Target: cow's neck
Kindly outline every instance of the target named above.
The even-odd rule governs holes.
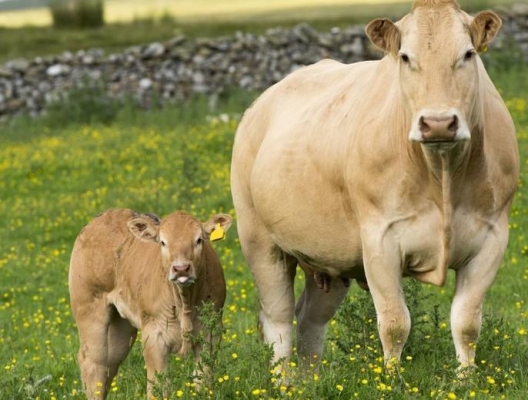
[[[450,246],[452,235],[452,220],[453,208],[451,198],[452,200],[452,196],[453,184],[452,186],[453,178],[452,172],[450,169],[450,162],[448,154],[440,154],[441,174],[441,199],[443,219],[442,227],[443,233],[443,247],[444,251],[443,258],[443,265],[447,267],[450,251]]]
[[[431,150],[422,145],[424,155],[427,168],[438,183],[442,183],[446,173],[454,177],[458,176],[464,171],[467,166],[467,162],[470,155],[470,147],[468,142],[461,142],[451,149],[442,151],[436,150]]]
[[[468,146],[464,143],[460,143],[453,149],[442,151],[428,149],[424,145],[423,150],[425,158],[430,175],[431,194],[436,198],[436,202],[441,209],[442,213],[443,243],[444,251],[444,261],[446,266],[449,253],[452,231],[453,199],[453,194],[456,189],[454,186],[457,180],[456,177],[462,174],[465,167],[465,161],[467,157]]]

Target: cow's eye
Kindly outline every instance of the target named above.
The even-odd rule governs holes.
[[[464,58],[465,61],[470,61],[473,57],[475,53],[473,50],[469,50],[465,53]]]
[[[404,53],[401,53],[400,56],[401,60],[406,64],[408,64],[410,61],[410,59],[408,55]]]

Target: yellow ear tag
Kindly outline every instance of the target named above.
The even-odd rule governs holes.
[[[483,53],[487,52],[488,50],[488,46],[486,46],[482,48],[480,52]]]
[[[221,240],[225,238],[225,232],[220,223],[217,223],[215,226],[214,230],[211,232],[210,237],[210,241],[216,241]]]

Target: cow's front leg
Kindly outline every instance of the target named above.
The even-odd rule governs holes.
[[[377,314],[378,328],[383,348],[385,362],[387,366],[395,362],[399,362],[402,351],[408,337],[411,326],[411,321],[408,309],[406,305],[402,284],[402,275],[399,258],[396,252],[364,249],[364,255],[366,276]]]
[[[503,229],[503,234],[496,233],[488,237],[482,247],[482,251],[469,263],[456,271],[456,279],[455,292],[451,308],[451,328],[457,356],[461,368],[474,366],[476,345],[480,332],[482,320],[482,308],[486,292],[492,283],[500,265],[507,242],[507,224]]]
[[[166,371],[170,349],[165,342],[160,331],[156,328],[144,327],[142,331],[142,339],[143,355],[147,371],[147,397],[149,400],[155,397],[153,391],[154,391],[154,387],[157,383],[157,374]],[[164,391],[164,381],[160,382]]]

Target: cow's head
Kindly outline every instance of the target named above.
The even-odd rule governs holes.
[[[472,130],[479,126],[481,119],[481,106],[479,102],[479,64],[478,53],[484,51],[497,33],[502,23],[499,17],[492,11],[483,11],[472,17],[462,11],[454,0],[416,0],[412,12],[396,23],[386,19],[376,19],[368,24],[366,31],[373,44],[386,52],[393,61],[398,71],[399,80],[402,94],[412,121],[408,139],[426,144],[430,148],[437,149],[453,147],[457,142],[470,140]]]
[[[181,286],[191,285],[201,272],[197,270],[202,264],[201,259],[205,241],[208,241],[211,234],[216,228],[225,231],[231,226],[232,218],[226,214],[217,214],[204,223],[183,212],[174,212],[161,221],[155,217],[148,214],[140,214],[127,222],[131,232],[138,238],[144,241],[151,241],[159,243],[163,267],[167,272],[169,280]]]

